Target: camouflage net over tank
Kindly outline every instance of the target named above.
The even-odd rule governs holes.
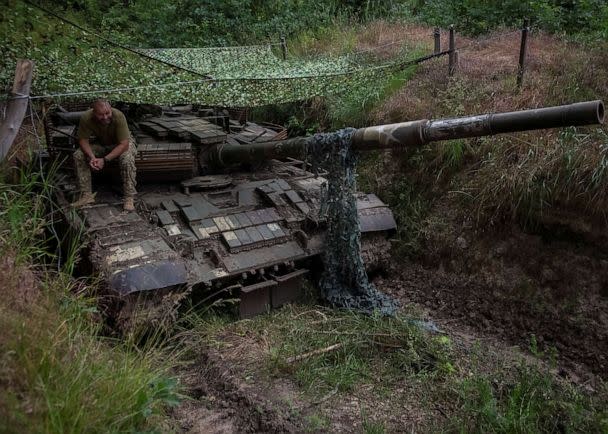
[[[368,279],[361,254],[361,237],[356,202],[356,168],[357,158],[351,147],[351,139],[355,129],[347,128],[334,133],[315,135],[308,147],[308,158],[316,172],[322,167],[328,171],[327,178],[328,182],[322,192],[321,214],[326,218],[328,226],[323,257],[325,268],[320,284],[322,295],[332,306],[359,310],[369,313],[377,311],[385,315],[392,315],[397,310],[396,302],[378,290]]]
[[[35,63],[31,94],[36,98],[46,97],[60,103],[65,100],[87,101],[99,97],[117,101],[166,105],[190,103],[228,107],[252,107],[303,100],[318,96],[342,94],[352,89],[383,81],[404,66],[401,59],[379,65],[360,56],[340,56],[311,59],[279,59],[269,45],[258,46],[174,49],[145,49],[129,50],[111,45],[90,33],[43,14],[38,10],[17,2],[14,8],[0,8],[0,99],[6,98],[3,91],[11,88],[17,59],[32,59]],[[26,17],[45,30],[44,35],[35,34],[26,38],[12,24]]]

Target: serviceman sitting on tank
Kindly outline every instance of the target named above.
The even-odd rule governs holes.
[[[121,111],[111,107],[110,103],[104,99],[98,99],[93,103],[92,108],[84,112],[80,120],[78,131],[79,144],[80,148],[74,154],[75,167],[81,194],[80,199],[72,204],[77,207],[95,203],[95,195],[92,191],[91,171],[100,172],[111,161],[118,159],[122,181],[124,200],[124,211],[134,211],[134,197],[136,193],[136,169],[135,165],[136,145],[130,133],[125,116]],[[93,134],[100,144],[90,144],[90,138]]]

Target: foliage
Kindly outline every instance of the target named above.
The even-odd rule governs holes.
[[[291,39],[305,33],[312,36],[337,24],[357,20],[370,19],[381,16],[402,16],[404,0],[321,0],[313,2],[298,0],[229,0],[225,1],[209,0],[130,0],[125,8],[124,2],[100,0],[72,0],[54,1],[46,0],[45,4],[55,9],[60,3],[65,12],[95,28],[112,35],[119,28],[122,41],[130,46],[167,47],[201,47],[235,45],[249,45],[253,43],[279,42],[281,34]]]
[[[606,216],[605,205],[608,200],[605,186],[608,174],[608,150],[606,133],[599,129],[586,134],[572,127],[562,131],[557,139],[548,146],[545,142],[527,146],[526,152],[521,151],[517,145],[505,146],[490,150],[481,164],[474,189],[480,213],[484,218],[497,220],[514,217],[525,223],[532,223],[541,217],[546,210],[555,207],[575,209],[584,212],[586,216],[604,220]]]
[[[331,129],[337,129],[345,126],[362,127],[368,125],[369,121],[368,116],[375,106],[387,98],[403,86],[415,72],[417,68],[413,65],[401,70],[396,70],[391,74],[387,74],[383,76],[379,76],[374,80],[370,80],[357,87],[353,87],[342,93],[337,93],[329,96],[327,103],[327,115],[331,122]]]
[[[455,2],[443,0],[409,0],[412,13],[418,20],[433,25],[444,27],[455,24],[460,32],[476,35],[488,32],[500,26],[515,27],[520,27],[524,18],[529,18],[532,25],[552,32],[564,32],[572,34],[584,33],[595,34],[599,37],[606,35],[608,19],[608,5],[602,0],[582,0],[578,1],[560,0],[510,0],[498,2],[491,2],[483,0],[467,0]]]
[[[555,432],[604,432],[608,427],[608,414],[602,403],[586,396],[570,385],[558,383],[546,368],[532,366],[521,363],[512,378],[475,375],[468,379],[461,380],[456,389],[458,410],[452,422],[459,432],[468,432],[483,433],[487,432],[504,433]]]
[[[3,296],[0,302],[0,367],[0,383],[2,390],[0,401],[0,432],[38,432],[61,433],[98,432],[130,432],[161,428],[160,418],[166,406],[176,405],[179,398],[177,382],[167,373],[173,358],[152,347],[136,349],[100,336],[101,324],[92,300],[72,292],[83,285],[64,273],[52,271],[33,261],[53,259],[47,251],[46,229],[52,224],[47,211],[52,190],[50,181],[35,169],[22,172],[18,184],[0,183],[0,211],[3,217],[0,221],[1,250],[0,273],[2,277]],[[31,270],[35,267],[39,270],[35,276]]]

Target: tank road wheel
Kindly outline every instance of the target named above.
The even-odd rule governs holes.
[[[119,332],[124,336],[142,336],[146,334],[160,332],[168,330],[174,325],[178,318],[178,310],[181,304],[190,294],[192,288],[187,288],[179,287],[153,291],[149,291],[130,294],[123,298],[121,305],[115,317],[116,326]]]
[[[387,238],[385,232],[373,232],[371,233],[365,233],[361,235],[361,253],[364,263],[367,274],[368,273],[387,268],[390,260],[390,255],[391,243]]]

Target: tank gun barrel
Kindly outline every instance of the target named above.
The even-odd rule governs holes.
[[[411,146],[420,146],[430,142],[492,135],[540,129],[545,129],[569,126],[579,126],[603,123],[604,115],[604,106],[602,101],[598,100],[559,106],[502,113],[489,114],[434,120],[423,120],[362,128],[357,130],[353,137],[353,148],[359,150],[385,148],[395,148]]]
[[[434,120],[425,119],[399,123],[375,126],[357,129],[352,136],[352,148],[358,151],[395,148],[401,149],[413,146],[421,146],[427,143],[446,140],[493,135],[505,133],[570,126],[579,126],[604,123],[604,106],[602,101],[597,100],[566,105],[535,109]],[[215,149],[210,155],[212,164],[217,167],[224,167],[242,163],[253,163],[270,159],[290,157],[304,159],[309,147],[313,146],[315,141],[312,137],[298,137],[281,141],[254,143],[243,145],[224,144]]]

